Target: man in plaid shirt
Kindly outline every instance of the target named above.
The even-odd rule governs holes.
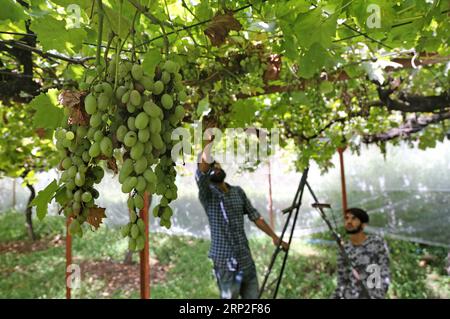
[[[282,249],[287,250],[289,245],[279,238],[252,205],[241,187],[230,185],[224,181],[226,175],[220,164],[212,160],[209,154],[211,139],[200,156],[195,179],[199,188],[199,198],[208,218],[211,232],[211,244],[209,255],[214,264],[214,269],[221,298],[228,299],[241,297],[245,299],[254,299],[258,298],[259,289],[255,265],[249,247],[247,238],[244,229],[244,215],[247,214],[248,218],[256,224],[256,226],[271,237],[275,245],[281,245]]]

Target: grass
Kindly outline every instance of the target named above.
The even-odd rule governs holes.
[[[218,298],[218,293],[210,261],[207,257],[210,241],[186,236],[169,236],[165,234],[151,233],[150,253],[166,271],[163,281],[151,284],[151,298]],[[8,252],[0,254],[0,298],[65,298],[64,276],[65,260],[64,245],[50,246],[42,250],[26,252]],[[449,298],[449,277],[444,273],[446,249],[413,244],[396,240],[389,240],[392,264],[391,271],[393,280],[389,294],[390,298]],[[336,250],[334,246],[311,244],[297,240],[292,245],[279,293],[277,298],[329,298],[336,287]],[[76,262],[107,260],[114,262],[122,262],[127,248],[127,241],[121,238],[118,231],[101,227],[97,232],[86,231],[82,239],[74,239],[73,253]],[[108,286],[108,280],[90,277],[84,278],[80,289],[74,292],[74,298],[139,298],[139,289],[122,288],[116,289],[106,296],[104,293]],[[27,241],[25,231],[23,214],[9,212],[0,214],[0,244],[15,242],[22,243]],[[273,244],[265,237],[250,239],[250,244],[257,267],[260,281],[273,253]],[[35,226],[41,240],[46,241],[64,232],[64,218],[48,216],[43,222],[35,221]],[[425,268],[417,266],[424,254],[432,254],[436,257],[435,261]],[[279,257],[272,274],[277,274],[281,265]],[[328,234],[314,236],[323,239],[330,239]],[[271,297],[268,292],[264,297]],[[133,260],[137,261],[136,253]]]

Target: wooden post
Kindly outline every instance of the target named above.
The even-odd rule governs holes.
[[[272,229],[274,229],[275,225],[273,210],[272,190],[271,175],[271,167],[270,160],[269,158],[268,165],[268,174],[269,192],[269,223]]]
[[[338,148],[337,150],[339,154],[340,164],[341,185],[342,193],[342,203],[343,213],[345,216],[345,211],[346,211],[348,207],[347,204],[347,197],[346,186],[345,173],[344,162],[343,153],[345,150],[345,148]]]
[[[71,299],[71,289],[69,285],[68,279],[71,274],[72,273],[68,272],[69,267],[72,263],[72,238],[69,232],[69,228],[71,223],[71,219],[69,216],[66,220],[66,239],[65,243],[66,253],[66,271],[65,269],[66,274],[65,278],[66,284],[66,299]]]
[[[149,243],[149,218],[148,214],[149,208],[149,195],[146,191],[144,194],[144,208],[140,212],[140,217],[143,221],[145,225],[145,242],[144,249],[140,253],[140,277],[141,295],[141,299],[150,299],[150,276]]]

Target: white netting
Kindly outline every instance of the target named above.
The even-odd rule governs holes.
[[[450,247],[450,142],[438,143],[436,148],[423,151],[402,146],[388,147],[386,160],[375,146],[362,149],[361,156],[353,155],[348,151],[344,152],[349,206],[357,206],[368,210],[372,219],[369,231],[382,232],[404,239]],[[201,237],[209,237],[209,231],[206,217],[197,198],[197,189],[193,175],[195,165],[188,164],[183,170],[185,176],[178,176],[179,199],[173,202],[174,214],[173,227],[169,232],[190,234]],[[271,165],[273,204],[278,231],[284,219],[281,214],[281,210],[291,205],[302,173],[294,173],[289,158],[274,159]],[[333,160],[335,167],[322,176],[316,166],[311,167],[308,180],[319,199],[332,205],[338,224],[342,223],[340,177],[337,153]],[[264,165],[254,172],[239,175],[228,173],[227,181],[231,184],[241,185],[256,208],[268,219],[268,166]],[[121,192],[119,183],[107,174],[100,185],[99,205],[107,208],[108,217],[105,223],[111,228],[127,222],[126,195]],[[296,236],[317,232],[325,229],[311,205],[311,198],[306,191],[298,224]],[[11,208],[13,200],[11,179],[2,179],[0,183],[0,212]],[[16,180],[16,210],[24,211],[29,192]],[[36,186],[37,191],[41,189],[58,174],[54,172],[39,175],[39,182]],[[166,231],[158,226],[152,217],[152,231]],[[247,223],[248,230],[253,234],[260,234],[253,226]],[[52,205],[49,211],[54,215],[57,210],[56,205]],[[156,196],[152,206],[160,200]],[[226,171],[228,165],[223,165]]]

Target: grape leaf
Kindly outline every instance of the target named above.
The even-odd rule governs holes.
[[[242,26],[238,20],[233,17],[232,13],[229,12],[225,14],[216,14],[212,20],[204,31],[204,33],[210,40],[213,46],[217,46],[218,47],[225,43],[226,38],[231,30],[235,30],[237,31],[241,30]]]
[[[104,218],[106,218],[105,212],[105,208],[98,207],[94,207],[89,209],[88,217],[86,219],[89,224],[95,227],[95,229],[98,229]]]
[[[13,0],[1,0],[0,20],[6,20],[8,19],[12,21],[12,22],[17,21],[24,20],[27,16],[23,8],[20,4]]]
[[[36,113],[33,119],[33,124],[35,128],[45,128],[54,129],[60,126],[63,116],[63,110],[58,106],[57,99],[58,89],[51,89],[46,93],[42,93],[36,97],[30,102],[30,106],[36,110]]]
[[[299,65],[299,75],[305,78],[310,78],[324,67],[328,66],[333,62],[332,58],[328,52],[318,43],[314,43],[308,51],[301,57]]]
[[[55,198],[56,202],[63,206],[69,199],[67,195],[66,188],[65,186],[60,188],[56,191]]]
[[[56,180],[54,179],[46,188],[38,192],[37,196],[35,197],[31,203],[31,206],[36,206],[37,217],[41,220],[46,216],[47,212],[48,205],[52,200],[58,188],[58,186]]]
[[[248,124],[252,122],[255,116],[255,113],[258,108],[255,104],[255,103],[250,100],[239,100],[233,104],[232,107],[232,114],[233,118],[232,119],[236,127],[244,127]]]
[[[277,17],[277,18],[282,19],[289,19],[294,18],[296,17],[292,14],[293,12],[300,13],[307,12],[312,4],[309,1],[305,0],[296,0],[298,1],[279,2],[275,8],[274,10]]]
[[[44,17],[34,20],[31,26],[32,30],[38,35],[38,39],[44,50],[45,51],[52,50],[56,50],[60,52],[66,52],[74,55],[81,47],[83,41],[87,36],[86,31],[80,28],[73,28],[66,30],[65,25],[67,24],[62,20],[58,20],[51,16],[47,15]]]
[[[336,27],[337,15],[332,15],[328,17],[324,17],[319,8],[299,15],[294,26],[294,31],[301,46],[308,49],[312,44],[317,42],[321,44],[323,48],[327,48],[331,45],[336,32]]]
[[[162,59],[161,53],[159,49],[152,49],[154,50],[149,50],[143,57],[143,61],[142,65],[145,72],[150,75],[153,75],[155,71],[155,67],[159,64]]]
[[[207,96],[201,100],[198,105],[197,110],[197,115],[200,116],[208,114],[211,109],[210,106],[209,101],[209,97]]]
[[[201,3],[195,7],[196,15],[199,19],[204,20],[210,19],[212,17],[213,13],[213,11],[209,3],[209,1],[201,1]]]

